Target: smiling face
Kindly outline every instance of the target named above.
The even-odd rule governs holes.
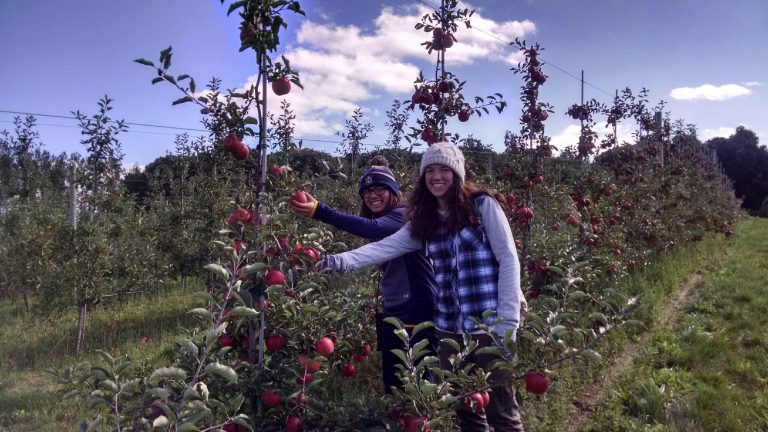
[[[427,188],[437,199],[441,209],[447,209],[447,203],[448,194],[454,181],[454,172],[447,166],[439,164],[433,164],[426,167],[424,171],[425,181]]]
[[[363,190],[362,195],[365,204],[372,213],[378,214],[386,210],[391,198],[391,191],[386,186],[374,185]]]

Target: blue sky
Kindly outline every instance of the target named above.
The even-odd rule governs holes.
[[[501,92],[510,105],[503,113],[474,118],[462,125],[453,120],[446,129],[464,136],[471,134],[501,151],[505,130],[518,131],[520,79],[509,70],[516,51],[493,37],[510,41],[516,36],[543,45],[544,72],[550,76],[539,98],[554,105],[556,112],[547,123],[547,133],[558,147],[574,143],[578,130],[575,122],[564,115],[566,108],[580,99],[580,83],[575,77],[585,70],[586,97],[609,102],[615,90],[649,88],[651,106],[664,99],[673,118],[696,124],[701,139],[729,135],[739,124],[754,130],[765,145],[768,135],[768,2],[764,0],[646,0],[527,0],[479,0],[464,5],[477,11],[471,22],[477,29],[458,31],[458,43],[446,54],[447,68],[467,81],[466,97]],[[69,116],[74,109],[92,115],[104,94],[115,100],[112,117],[130,122],[200,129],[200,114],[193,105],[170,106],[181,95],[169,85],[151,85],[152,70],[131,61],[140,56],[156,61],[159,51],[171,45],[174,50],[172,73],[193,75],[199,86],[214,76],[222,79],[224,88],[241,88],[256,77],[254,55],[239,51],[238,16],[229,16],[218,0],[1,0],[0,7],[0,83],[3,93],[0,110]],[[301,73],[305,91],[295,90],[287,96],[297,114],[297,134],[307,146],[330,152],[337,149],[335,132],[342,129],[345,116],[360,105],[375,128],[366,142],[371,146],[385,142],[384,114],[395,98],[409,99],[418,70],[430,73],[433,62],[418,44],[427,38],[412,29],[431,1],[305,0],[300,2],[307,17],[290,16],[281,51]],[[173,149],[174,135],[183,131],[131,125],[130,131],[120,136],[127,165],[148,163]],[[52,153],[84,152],[75,120],[40,116],[38,121],[42,144]],[[11,130],[14,114],[0,113],[0,129]],[[270,93],[270,110],[278,111],[280,99]],[[627,138],[632,131],[628,124],[619,133]]]

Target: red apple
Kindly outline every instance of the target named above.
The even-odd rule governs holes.
[[[242,145],[242,140],[235,134],[229,134],[223,139],[222,144],[223,149],[230,152],[236,147]]]
[[[227,432],[241,432],[242,428],[238,425],[234,423],[228,423],[222,426],[222,431]]]
[[[523,188],[528,189],[530,189],[532,186],[532,181],[528,179],[526,179],[523,183]]]
[[[296,378],[296,381],[298,385],[306,385],[312,382],[315,376],[311,373],[306,373],[301,376]]]
[[[272,82],[271,85],[273,92],[278,96],[282,96],[289,93],[291,89],[291,82],[286,77],[282,77]]]
[[[299,432],[302,430],[301,419],[297,417],[290,417],[286,419],[285,431],[288,432]]]
[[[334,351],[334,344],[332,340],[328,337],[324,337],[320,339],[315,343],[315,349],[318,354],[322,356],[327,357]]]
[[[226,333],[220,337],[219,342],[219,346],[223,348],[224,347],[231,347],[235,346],[237,342],[236,338]]]
[[[249,223],[253,221],[253,216],[251,212],[244,208],[239,207],[233,211],[228,218],[228,222],[234,224],[241,223],[246,224],[244,223]]]
[[[410,422],[407,427],[407,432],[420,432],[418,431],[429,432],[430,430],[429,425],[429,421],[421,417],[417,417]],[[421,428],[423,424],[423,429]]]
[[[490,396],[488,392],[485,391],[480,393],[482,397],[483,401],[483,406],[484,408],[487,407],[490,401]]]
[[[243,143],[240,143],[240,145],[236,145],[230,150],[233,156],[237,160],[244,160],[248,158],[249,152],[249,147]]]
[[[313,360],[306,354],[300,354],[298,357],[298,364],[301,371],[305,371],[311,373],[317,372],[321,367],[321,362]]]
[[[557,231],[559,230],[559,224],[557,223],[555,223],[551,225],[551,230],[556,232]]]
[[[302,191],[297,191],[292,195],[291,200],[296,202],[299,203],[306,203],[309,201],[307,195]]]
[[[443,80],[438,83],[438,90],[443,93],[449,92],[450,91],[452,87],[452,83],[447,80]]]
[[[505,196],[505,200],[509,205],[514,204],[516,200],[516,196],[513,194],[508,194]]]
[[[359,363],[364,362],[368,357],[365,355],[361,353],[355,353],[354,355],[353,353],[353,358],[354,362]]]
[[[260,399],[263,405],[267,407],[272,408],[279,406],[282,402],[282,397],[279,393],[272,391],[268,390],[261,393]]]
[[[428,129],[424,129],[421,134],[421,138],[425,141],[430,144],[433,142],[434,138],[432,132]]]
[[[504,177],[508,177],[512,176],[512,170],[509,168],[504,168],[502,173]]]
[[[580,223],[578,219],[575,215],[569,215],[566,219],[566,223],[571,226],[576,227],[580,226]]]
[[[538,175],[532,178],[533,182],[533,183],[540,184],[542,184],[544,180],[542,175]]]
[[[442,36],[442,45],[444,49],[450,48],[453,46],[454,42],[453,36],[447,33]]]
[[[245,26],[241,29],[240,36],[240,38],[241,42],[245,42],[253,37],[253,33],[249,27]]]
[[[469,112],[465,110],[461,110],[458,114],[458,119],[460,122],[464,122],[468,121],[470,117],[470,113]]]
[[[274,166],[271,170],[272,174],[275,176],[280,176],[283,172],[283,168],[279,166]]]
[[[480,393],[476,392],[469,395],[464,401],[463,409],[466,411],[478,413],[484,411],[484,407],[485,405],[483,397]],[[474,407],[472,406],[474,401]]]
[[[525,385],[526,389],[530,392],[536,394],[542,394],[547,391],[550,385],[550,382],[547,376],[543,373],[539,371],[530,371],[524,376]]]
[[[363,355],[368,356],[372,353],[372,349],[370,344],[366,344],[362,346],[361,351],[360,351]]]
[[[351,377],[355,376],[356,372],[356,367],[352,364],[346,364],[342,366],[341,371],[342,376],[347,377]]]
[[[276,352],[280,351],[285,348],[286,343],[285,339],[282,335],[276,334],[272,334],[267,338],[266,343],[266,347],[269,352]]]
[[[278,285],[284,285],[286,281],[285,275],[279,270],[275,269],[269,269],[265,274],[264,281],[267,286]]]

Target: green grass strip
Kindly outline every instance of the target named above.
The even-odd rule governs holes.
[[[621,377],[587,430],[594,431],[727,431],[731,432],[768,430],[768,306],[768,219],[748,218],[740,224],[731,247],[719,253],[720,264],[706,275],[693,292],[693,296],[676,327],[672,329],[659,328],[653,332],[648,344],[643,348],[632,370]]]

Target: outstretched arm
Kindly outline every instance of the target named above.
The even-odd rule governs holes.
[[[397,208],[378,218],[370,219],[342,212],[317,201],[307,193],[308,203],[299,203],[293,200],[289,201],[289,206],[294,213],[321,221],[359,237],[367,239],[380,239],[396,233],[403,225],[403,208]]]
[[[353,250],[338,254],[326,256],[324,263],[328,269],[337,272],[345,273],[380,264],[398,257],[410,252],[422,249],[422,243],[411,236],[410,224],[407,224],[398,231],[392,235],[376,242],[374,242]]]

